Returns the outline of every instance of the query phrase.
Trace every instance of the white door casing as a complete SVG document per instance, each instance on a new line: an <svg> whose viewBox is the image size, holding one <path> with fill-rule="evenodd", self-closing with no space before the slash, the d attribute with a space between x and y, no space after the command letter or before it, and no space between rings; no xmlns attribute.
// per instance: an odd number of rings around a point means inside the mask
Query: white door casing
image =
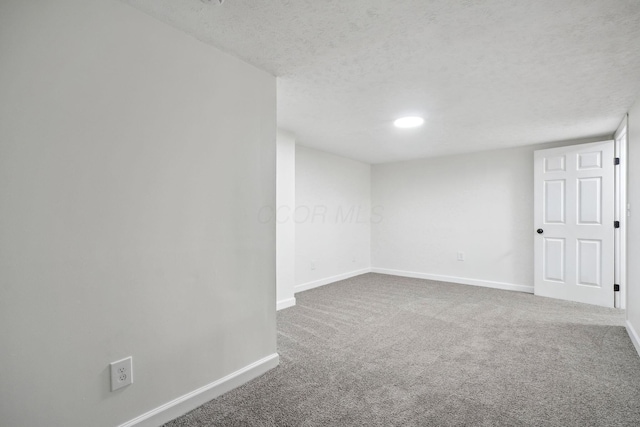
<svg viewBox="0 0 640 427"><path fill-rule="evenodd" d="M607 141L534 151L534 198L535 268L534 291L535 295L610 307L614 305L614 141Z"/></svg>
<svg viewBox="0 0 640 427"><path fill-rule="evenodd" d="M628 143L627 140L627 117L626 115L614 135L615 147L615 156L620 159L620 163L615 167L615 187L614 220L620 221L620 227L615 229L614 239L615 251L615 270L614 277L615 283L619 285L620 291L615 293L616 301L615 308L626 309L627 281L626 275L627 267L627 262L626 251L627 245L626 232L628 212L627 197L627 168L626 164Z"/></svg>

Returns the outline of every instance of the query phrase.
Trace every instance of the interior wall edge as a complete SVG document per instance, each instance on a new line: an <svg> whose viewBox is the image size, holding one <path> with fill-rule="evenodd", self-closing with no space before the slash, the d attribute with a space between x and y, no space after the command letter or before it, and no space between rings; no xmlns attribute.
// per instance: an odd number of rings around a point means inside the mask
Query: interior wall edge
<svg viewBox="0 0 640 427"><path fill-rule="evenodd" d="M374 267L371 272L382 274L404 277L430 280L442 282L461 284L475 286L528 293L533 294L534 290L533 286L515 284L488 280L433 274L422 272L408 271Z"/></svg>
<svg viewBox="0 0 640 427"><path fill-rule="evenodd" d="M168 422L196 408L213 399L238 387L262 375L272 369L278 366L279 362L279 355L274 353L240 369L218 380L197 389L143 414L119 426L120 427L156 427Z"/></svg>
<svg viewBox="0 0 640 427"><path fill-rule="evenodd" d="M640 356L640 337L629 320L626 320L626 328L629 336L639 356Z"/></svg>
<svg viewBox="0 0 640 427"><path fill-rule="evenodd" d="M295 286L294 290L296 294L297 293L312 289L357 276L368 273L372 272L372 268L366 268L357 270L340 274L308 282Z"/></svg>
<svg viewBox="0 0 640 427"><path fill-rule="evenodd" d="M280 301L277 302L277 306L276 310L279 311L296 305L296 301L295 297L291 297L293 298L284 299Z"/></svg>

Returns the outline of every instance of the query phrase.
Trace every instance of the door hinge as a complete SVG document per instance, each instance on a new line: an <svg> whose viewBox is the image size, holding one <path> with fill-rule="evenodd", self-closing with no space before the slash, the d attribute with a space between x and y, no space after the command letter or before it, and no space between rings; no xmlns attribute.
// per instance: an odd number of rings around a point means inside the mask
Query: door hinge
<svg viewBox="0 0 640 427"><path fill-rule="evenodd" d="M620 285L618 284L614 284L614 292L620 291Z"/></svg>
<svg viewBox="0 0 640 427"><path fill-rule="evenodd" d="M614 165L619 165L620 163L620 158L618 157L617 156L614 160Z"/></svg>
<svg viewBox="0 0 640 427"><path fill-rule="evenodd" d="M620 221L614 221L614 228L620 228Z"/></svg>

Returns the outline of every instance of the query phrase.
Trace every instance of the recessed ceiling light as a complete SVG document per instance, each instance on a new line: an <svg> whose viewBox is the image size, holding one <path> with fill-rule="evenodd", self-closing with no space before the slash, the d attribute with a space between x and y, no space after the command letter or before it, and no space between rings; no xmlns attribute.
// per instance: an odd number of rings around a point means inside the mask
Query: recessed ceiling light
<svg viewBox="0 0 640 427"><path fill-rule="evenodd" d="M420 126L424 123L424 119L420 117L412 116L410 117L406 117L400 118L394 121L394 125L399 128L411 128Z"/></svg>

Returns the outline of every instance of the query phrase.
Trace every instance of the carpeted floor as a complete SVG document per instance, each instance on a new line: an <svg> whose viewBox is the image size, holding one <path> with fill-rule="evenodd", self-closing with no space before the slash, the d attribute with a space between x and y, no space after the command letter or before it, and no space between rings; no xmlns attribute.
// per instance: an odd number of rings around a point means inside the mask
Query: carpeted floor
<svg viewBox="0 0 640 427"><path fill-rule="evenodd" d="M562 426L640 426L640 360L624 328L623 314L616 310L537 297L527 294L376 274L367 274L297 294L297 306L278 312L278 351L281 358L279 367L243 386L218 398L171 422L167 426Z"/></svg>

